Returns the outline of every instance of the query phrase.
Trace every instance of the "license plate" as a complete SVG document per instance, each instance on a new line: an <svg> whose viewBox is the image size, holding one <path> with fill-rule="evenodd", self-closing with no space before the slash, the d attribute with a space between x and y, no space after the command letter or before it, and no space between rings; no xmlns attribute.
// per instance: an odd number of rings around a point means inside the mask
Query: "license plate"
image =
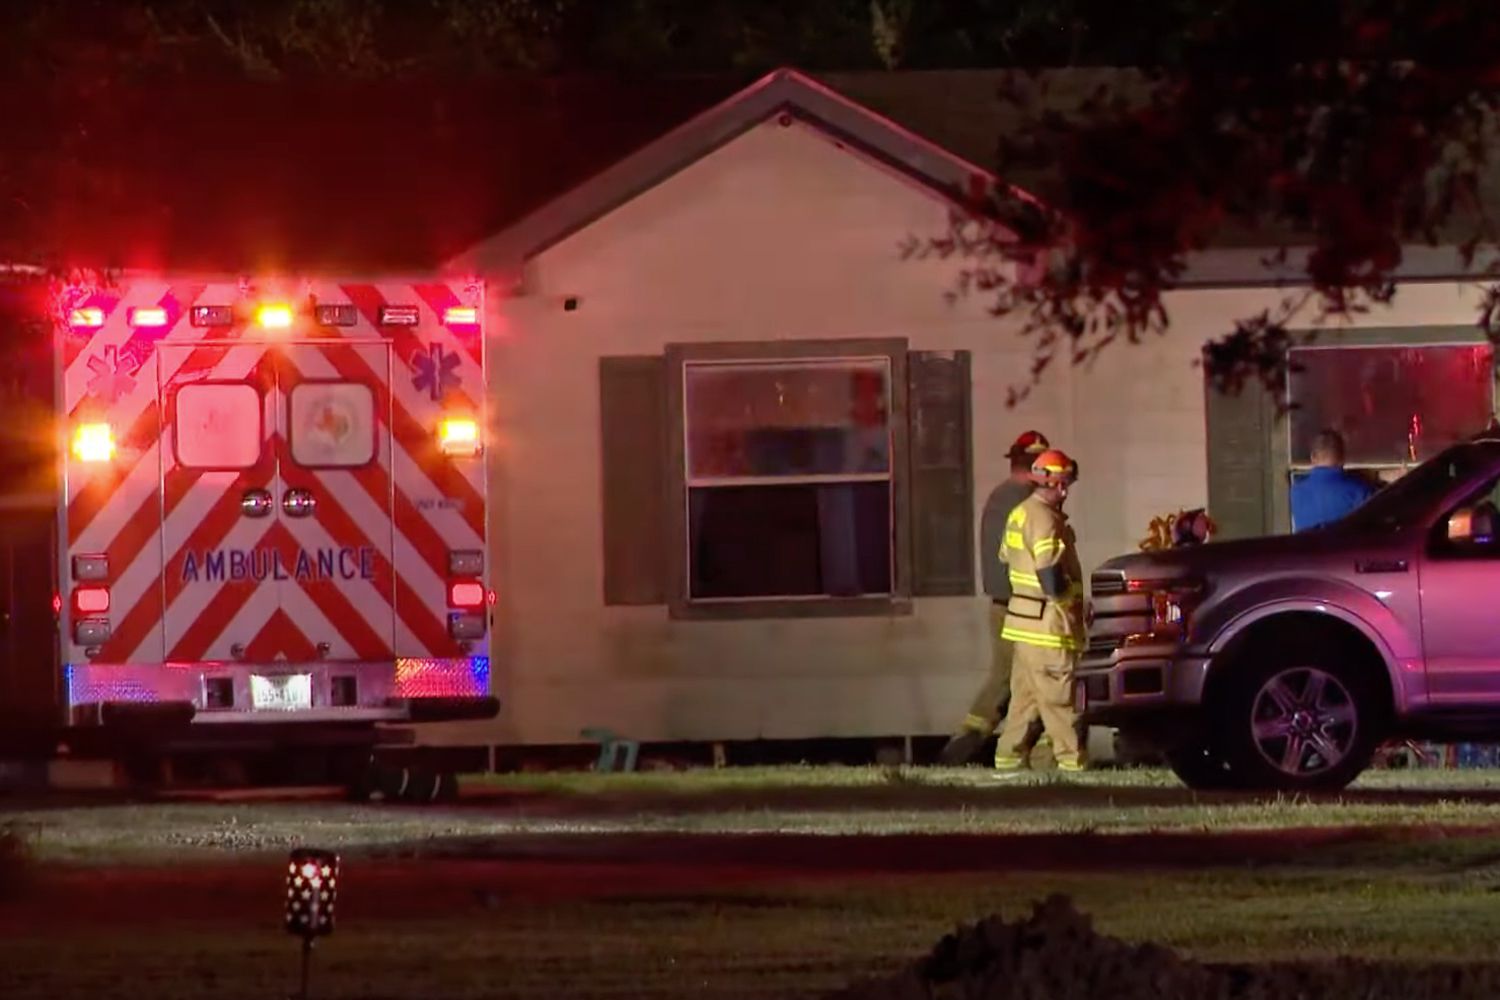
<svg viewBox="0 0 1500 1000"><path fill-rule="evenodd" d="M312 707L311 674L292 674L271 676L251 675L252 706L255 710L288 711L308 709Z"/></svg>

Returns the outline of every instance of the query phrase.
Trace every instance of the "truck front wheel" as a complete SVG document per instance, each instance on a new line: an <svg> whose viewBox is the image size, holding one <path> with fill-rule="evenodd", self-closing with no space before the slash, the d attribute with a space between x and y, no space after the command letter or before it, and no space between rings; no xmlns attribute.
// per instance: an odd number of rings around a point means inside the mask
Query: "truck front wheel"
<svg viewBox="0 0 1500 1000"><path fill-rule="evenodd" d="M1362 675L1359 662L1315 641L1251 653L1249 660L1232 665L1234 676L1221 686L1213 705L1216 750L1243 787L1295 791L1336 790L1344 787L1368 766L1378 738L1377 700L1371 684Z"/></svg>

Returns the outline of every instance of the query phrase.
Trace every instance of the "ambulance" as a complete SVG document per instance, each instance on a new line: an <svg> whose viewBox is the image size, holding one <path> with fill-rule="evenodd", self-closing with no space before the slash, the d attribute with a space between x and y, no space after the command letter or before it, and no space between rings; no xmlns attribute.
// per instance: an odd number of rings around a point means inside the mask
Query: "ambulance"
<svg viewBox="0 0 1500 1000"><path fill-rule="evenodd" d="M60 712L71 729L153 720L204 734L219 727L410 723L494 716L487 650L491 606L486 539L484 302L482 284L472 281L124 276L63 286L52 298L58 468L55 580Z"/></svg>

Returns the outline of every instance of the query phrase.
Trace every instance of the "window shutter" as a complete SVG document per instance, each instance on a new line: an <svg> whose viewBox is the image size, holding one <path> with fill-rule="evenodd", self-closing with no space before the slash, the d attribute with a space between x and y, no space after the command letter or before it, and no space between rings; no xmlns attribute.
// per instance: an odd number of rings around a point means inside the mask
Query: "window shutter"
<svg viewBox="0 0 1500 1000"><path fill-rule="evenodd" d="M648 605L665 603L667 566L666 453L666 399L665 360L661 357L601 357L600 362L600 388L603 538L603 587L605 605Z"/></svg>
<svg viewBox="0 0 1500 1000"><path fill-rule="evenodd" d="M1270 455L1271 434L1275 418L1270 403L1258 383L1248 382L1236 393L1224 393L1205 381L1208 456L1208 513L1216 521L1221 539L1260 537L1273 531L1272 498L1274 470Z"/></svg>
<svg viewBox="0 0 1500 1000"><path fill-rule="evenodd" d="M910 425L909 469L910 473L912 525L912 592L914 596L965 596L975 594L973 524L972 433L970 355L968 351L920 351L907 354Z"/></svg>

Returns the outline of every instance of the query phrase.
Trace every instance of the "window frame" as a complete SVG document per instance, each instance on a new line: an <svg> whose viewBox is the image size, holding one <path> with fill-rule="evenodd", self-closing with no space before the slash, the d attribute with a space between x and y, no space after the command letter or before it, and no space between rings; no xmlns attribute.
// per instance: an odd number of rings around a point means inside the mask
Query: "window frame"
<svg viewBox="0 0 1500 1000"><path fill-rule="evenodd" d="M172 388L170 412L173 458L179 470L204 473L228 473L241 474L258 467L267 460L268 452L266 445L266 398L264 392L254 384L245 380L223 379L205 379L184 382ZM224 387L249 390L256 397L256 439L258 446L254 461L244 465L198 465L184 461L182 453L182 437L180 431L180 397L183 391L200 389L208 387Z"/></svg>
<svg viewBox="0 0 1500 1000"><path fill-rule="evenodd" d="M911 613L912 573L911 500L907 344L906 338L835 339L668 344L666 348L667 430L668 541L668 611L671 618L719 620L732 619L888 616ZM690 599L689 481L687 459L686 375L688 366L695 363L788 363L842 360L886 360L890 373L888 425L890 429L891 539L892 588L888 595L849 597L828 596ZM787 483L820 481L859 482L861 474L846 476L787 476ZM770 481L775 477L755 477L756 483Z"/></svg>
<svg viewBox="0 0 1500 1000"><path fill-rule="evenodd" d="M359 379L337 378L300 378L284 390L284 403L283 418L286 424L287 458L296 468L312 471L355 471L369 468L379 462L380 454L380 395L370 383ZM296 456L296 432L293 417L292 400L295 393L304 387L338 386L353 385L364 389L370 398L370 457L361 463L310 464L300 461Z"/></svg>

